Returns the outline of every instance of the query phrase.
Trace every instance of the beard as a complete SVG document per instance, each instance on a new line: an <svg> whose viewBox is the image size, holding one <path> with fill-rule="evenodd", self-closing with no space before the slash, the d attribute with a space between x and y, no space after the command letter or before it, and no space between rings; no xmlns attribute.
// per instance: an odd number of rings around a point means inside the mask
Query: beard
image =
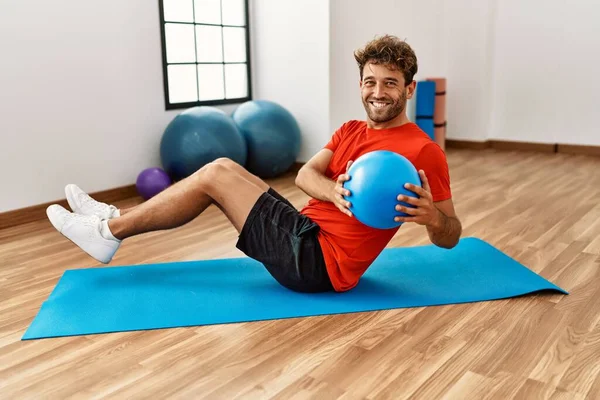
<svg viewBox="0 0 600 400"><path fill-rule="evenodd" d="M377 123L383 123L392 120L401 114L405 110L407 101L407 96L405 91L402 91L400 97L394 101L394 100L386 98L380 99L370 98L366 100L362 98L363 105L370 120ZM379 108L370 103L380 101L388 104Z"/></svg>

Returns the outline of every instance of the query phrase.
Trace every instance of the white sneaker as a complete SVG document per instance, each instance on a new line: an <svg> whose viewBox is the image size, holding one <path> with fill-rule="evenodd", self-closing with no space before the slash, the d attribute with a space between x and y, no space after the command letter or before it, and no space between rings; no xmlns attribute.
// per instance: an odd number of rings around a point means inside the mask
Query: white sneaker
<svg viewBox="0 0 600 400"><path fill-rule="evenodd" d="M47 208L46 212L49 219L53 226L62 234L78 246L92 257L102 263L109 263L120 246L121 242L117 240L107 239L101 234L102 226L102 220L97 215L83 215L71 213L60 205L52 205Z"/></svg>
<svg viewBox="0 0 600 400"><path fill-rule="evenodd" d="M68 184L65 189L66 198L70 207L76 214L89 215L97 215L101 220L106 220L120 216L119 210L114 206L99 202L95 200L74 184Z"/></svg>

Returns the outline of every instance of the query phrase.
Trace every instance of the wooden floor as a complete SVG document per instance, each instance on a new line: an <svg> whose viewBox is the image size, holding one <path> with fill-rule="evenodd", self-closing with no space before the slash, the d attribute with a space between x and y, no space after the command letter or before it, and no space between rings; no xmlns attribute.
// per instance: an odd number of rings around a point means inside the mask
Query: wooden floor
<svg viewBox="0 0 600 400"><path fill-rule="evenodd" d="M541 294L490 302L226 325L85 336L29 341L19 340L66 268L84 268L98 265L51 228L47 220L0 231L0 399L133 398L195 398L359 399L363 398L416 399L600 399L600 158L569 155L450 149L448 153L455 204L467 235L482 238L568 291L571 295ZM114 261L115 265L241 256L234 246L237 235L217 210L212 208L192 223L175 231L149 234L126 241ZM428 244L425 229L417 226L403 226L389 247ZM299 208L308 198L294 186L290 175L271 183Z"/></svg>

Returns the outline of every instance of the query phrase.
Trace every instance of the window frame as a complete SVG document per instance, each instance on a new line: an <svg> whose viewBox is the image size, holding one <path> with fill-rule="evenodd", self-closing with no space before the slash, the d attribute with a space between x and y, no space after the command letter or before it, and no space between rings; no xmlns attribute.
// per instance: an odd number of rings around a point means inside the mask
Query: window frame
<svg viewBox="0 0 600 400"><path fill-rule="evenodd" d="M249 0L244 0L245 12L245 26L246 56L247 89L248 95L242 98L211 100L200 100L191 102L179 103L171 103L169 95L168 69L168 65L211 65L220 64L224 66L228 64L244 64L242 63L226 63L223 59L223 62L210 62L204 63L200 62L188 63L174 63L168 64L167 59L166 38L165 27L166 23L177 23L196 26L198 25L242 28L241 26L187 22L165 21L164 16L164 7L163 0L158 0L159 6L159 12L161 39L162 67L163 71L163 82L165 109L170 110L190 108L196 106L226 105L229 104L239 104L253 99L252 87L250 39ZM188 0L192 2L195 0Z"/></svg>

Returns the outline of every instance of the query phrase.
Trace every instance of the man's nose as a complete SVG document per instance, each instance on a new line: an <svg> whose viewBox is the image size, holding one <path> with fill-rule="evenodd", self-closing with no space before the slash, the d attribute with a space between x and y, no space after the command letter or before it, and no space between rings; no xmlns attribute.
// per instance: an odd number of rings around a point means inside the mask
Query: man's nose
<svg viewBox="0 0 600 400"><path fill-rule="evenodd" d="M376 98L380 98L384 96L384 89L383 84L379 83L377 83L374 89L374 94Z"/></svg>

